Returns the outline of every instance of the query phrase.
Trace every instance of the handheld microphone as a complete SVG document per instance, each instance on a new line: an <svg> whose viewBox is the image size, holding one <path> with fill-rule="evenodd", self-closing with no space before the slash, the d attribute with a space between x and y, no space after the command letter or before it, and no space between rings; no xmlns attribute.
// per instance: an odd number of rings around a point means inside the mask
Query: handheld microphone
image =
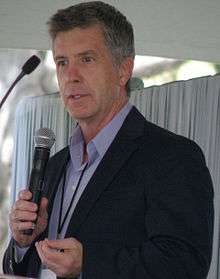
<svg viewBox="0 0 220 279"><path fill-rule="evenodd" d="M50 150L53 145L55 141L55 136L52 130L51 130L47 128L42 128L38 130L37 131L34 137L35 143L33 162L33 164L29 180L29 189L32 193L32 197L31 201L37 204L39 209L42 193L43 184L45 172L48 160L49 160ZM28 235L32 235L33 229L28 229L23 232L23 234Z"/></svg>
<svg viewBox="0 0 220 279"><path fill-rule="evenodd" d="M8 90L4 96L1 102L0 103L0 110L10 93L19 80L21 80L25 75L29 74L34 71L39 64L40 63L40 59L35 55L33 55L26 61L22 68L22 70L21 72L13 83Z"/></svg>

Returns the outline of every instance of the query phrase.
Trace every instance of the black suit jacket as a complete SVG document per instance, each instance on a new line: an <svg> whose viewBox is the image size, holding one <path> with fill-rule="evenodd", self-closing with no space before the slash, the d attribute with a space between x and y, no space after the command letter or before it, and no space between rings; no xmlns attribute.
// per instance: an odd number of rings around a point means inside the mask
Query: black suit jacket
<svg viewBox="0 0 220 279"><path fill-rule="evenodd" d="M211 178L205 163L204 157L199 147L192 141L172 133L146 121L142 115L134 107L127 117L123 125L88 184L76 207L67 230L66 237L76 237L83 245L83 279L174 279L199 279L206 278L211 259L213 228L213 194ZM4 258L4 272L36 277L40 262L33 244L20 264L15 264L12 257L13 241L12 239ZM69 158L69 150L66 148L51 158L48 164L45 187L45 195L50 199L49 210L50 214L55 193L64 169ZM47 234L46 230L39 238L44 238Z"/></svg>

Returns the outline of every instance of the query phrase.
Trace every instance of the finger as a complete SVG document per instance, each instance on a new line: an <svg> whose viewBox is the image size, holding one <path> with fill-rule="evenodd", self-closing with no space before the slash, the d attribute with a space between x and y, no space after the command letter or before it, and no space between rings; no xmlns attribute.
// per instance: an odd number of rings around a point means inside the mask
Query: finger
<svg viewBox="0 0 220 279"><path fill-rule="evenodd" d="M29 201L23 200L19 200L17 201L16 201L12 208L12 212L14 210L25 210L29 211L36 212L38 207L37 206L35 203Z"/></svg>
<svg viewBox="0 0 220 279"><path fill-rule="evenodd" d="M46 265L47 266L46 260L43 253L41 246L41 242L36 242L35 245L36 248L39 256L41 260L42 264Z"/></svg>
<svg viewBox="0 0 220 279"><path fill-rule="evenodd" d="M42 242L44 241L40 241L35 243L35 247L36 247L42 262L44 264L48 266L48 265L50 261L47 257L47 250L44 246L46 245Z"/></svg>
<svg viewBox="0 0 220 279"><path fill-rule="evenodd" d="M79 244L78 240L77 240L74 238L68 238L64 239L50 240L44 240L46 241L48 246L51 248L60 250L62 249L66 250L69 249L73 249L77 248Z"/></svg>
<svg viewBox="0 0 220 279"><path fill-rule="evenodd" d="M10 220L11 222L24 221L35 221L37 218L37 213L28 211L18 210L13 210L15 211L11 212L10 216Z"/></svg>
<svg viewBox="0 0 220 279"><path fill-rule="evenodd" d="M32 194L29 190L25 189L26 190L21 190L18 194L18 198L24 200L30 200L32 198Z"/></svg>
<svg viewBox="0 0 220 279"><path fill-rule="evenodd" d="M54 268L60 265L62 257L62 253L61 253L56 250L52 249L48 247L45 241L41 241L37 243L35 243L35 245L36 247L42 262L44 264L48 267L52 267Z"/></svg>
<svg viewBox="0 0 220 279"><path fill-rule="evenodd" d="M62 277L69 277L71 274L71 278L74 277L78 276L81 270L82 262L82 255L80 259L74 255L73 250L71 253L73 254L59 252L55 249L50 249L52 248L48 246L49 240L44 239L46 240L40 242L39 244L39 248L38 250L41 255L41 258L44 264L50 269L54 272L55 272L57 276Z"/></svg>
<svg viewBox="0 0 220 279"><path fill-rule="evenodd" d="M42 248L45 253L50 260L56 260L57 258L61 259L61 258L63 254L63 253L60 252L63 251L62 247L60 248L62 249L60 249L56 247L52 247L49 245L49 241L48 239L44 239L46 240L42 241Z"/></svg>
<svg viewBox="0 0 220 279"><path fill-rule="evenodd" d="M31 222L15 222L10 226L12 230L12 231L21 233L21 231L23 235L23 231L29 229L33 229L35 228L35 224L34 224Z"/></svg>
<svg viewBox="0 0 220 279"><path fill-rule="evenodd" d="M44 243L44 245L42 245L41 252L42 259L45 265L51 270L59 277L67 277L64 275L69 275L69 270L68 266L70 266L69 263L71 259L71 257L67 254L59 252L56 250L50 248L46 248ZM71 276L71 278L75 278L75 276Z"/></svg>

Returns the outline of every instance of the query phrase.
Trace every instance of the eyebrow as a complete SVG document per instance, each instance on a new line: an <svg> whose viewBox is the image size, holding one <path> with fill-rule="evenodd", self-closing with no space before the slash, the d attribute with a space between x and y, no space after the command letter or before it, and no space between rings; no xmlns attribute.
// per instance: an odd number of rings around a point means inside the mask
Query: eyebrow
<svg viewBox="0 0 220 279"><path fill-rule="evenodd" d="M97 56L97 53L93 50L86 50L88 51L84 51L82 52L77 54L76 56L81 56L88 55L92 55L90 54Z"/></svg>
<svg viewBox="0 0 220 279"><path fill-rule="evenodd" d="M66 59L66 57L64 56L55 56L54 59L56 61L62 59Z"/></svg>
<svg viewBox="0 0 220 279"><path fill-rule="evenodd" d="M73 56L77 57L81 57L87 55L93 55L97 57L98 56L96 52L93 50L88 50L81 52L76 54L76 55ZM60 59L66 59L67 57L63 55L58 55L54 57L55 62L56 61Z"/></svg>

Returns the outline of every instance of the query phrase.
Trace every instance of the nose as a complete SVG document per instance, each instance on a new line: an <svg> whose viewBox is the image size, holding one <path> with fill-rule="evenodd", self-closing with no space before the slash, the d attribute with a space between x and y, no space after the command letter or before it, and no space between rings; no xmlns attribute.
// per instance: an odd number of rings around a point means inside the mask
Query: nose
<svg viewBox="0 0 220 279"><path fill-rule="evenodd" d="M69 64L65 72L65 77L67 82L74 82L76 83L81 81L82 79L79 68L75 63L70 63L72 64Z"/></svg>

